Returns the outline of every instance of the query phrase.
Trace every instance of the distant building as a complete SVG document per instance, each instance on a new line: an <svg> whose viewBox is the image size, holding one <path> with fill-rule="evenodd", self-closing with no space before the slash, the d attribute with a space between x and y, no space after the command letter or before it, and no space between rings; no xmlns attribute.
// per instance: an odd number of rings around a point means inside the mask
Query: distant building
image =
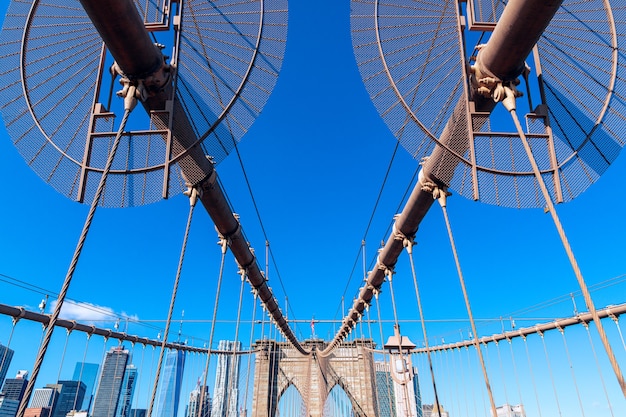
<svg viewBox="0 0 626 417"><path fill-rule="evenodd" d="M18 401L19 402L22 400L28 380L28 371L24 370L19 370L15 378L9 378L5 380L2 390L2 394L5 398Z"/></svg>
<svg viewBox="0 0 626 417"><path fill-rule="evenodd" d="M240 356L226 353L219 353L218 359L211 414L212 417L238 417L238 395L239 391L238 387L239 383ZM223 351L232 351L241 349L241 343L233 341L221 340L218 345L218 350Z"/></svg>
<svg viewBox="0 0 626 417"><path fill-rule="evenodd" d="M14 351L4 345L0 344L0 385L3 383L6 377L11 361L13 357Z"/></svg>
<svg viewBox="0 0 626 417"><path fill-rule="evenodd" d="M130 417L146 417L147 410L145 409L131 409L130 413Z"/></svg>
<svg viewBox="0 0 626 417"><path fill-rule="evenodd" d="M12 399L10 399L0 394L0 417L15 417L19 406L19 401Z"/></svg>
<svg viewBox="0 0 626 417"><path fill-rule="evenodd" d="M131 417L146 417L147 410L145 409L131 409L130 414Z"/></svg>
<svg viewBox="0 0 626 417"><path fill-rule="evenodd" d="M39 388L33 391L33 395L31 401L30 408L36 409L43 408L47 408L51 411L53 403L55 390L49 387Z"/></svg>
<svg viewBox="0 0 626 417"><path fill-rule="evenodd" d="M505 404L505 405L496 408L497 417L526 417L524 408L522 404L512 406L514 405Z"/></svg>
<svg viewBox="0 0 626 417"><path fill-rule="evenodd" d="M88 412L86 411L80 411L72 410L74 411L70 411L66 416L67 417L88 417Z"/></svg>
<svg viewBox="0 0 626 417"><path fill-rule="evenodd" d="M199 384L190 394L188 403L185 412L185 417L209 417L211 416L211 400L208 386L204 386L200 387ZM202 414L199 416L199 410L202 396ZM202 395L202 391L205 393Z"/></svg>
<svg viewBox="0 0 626 417"><path fill-rule="evenodd" d="M431 404L426 404L422 405L423 417L449 417L449 413L448 412L444 410L444 408L440 403L439 409L439 413L437 413L435 406Z"/></svg>
<svg viewBox="0 0 626 417"><path fill-rule="evenodd" d="M123 346L112 347L106 354L92 408L92 417L115 417L117 407L125 371L127 365L129 360L129 351L125 350Z"/></svg>
<svg viewBox="0 0 626 417"><path fill-rule="evenodd" d="M25 412L24 413L24 417L50 417L50 411L51 411L50 407L44 407L42 408L26 408Z"/></svg>
<svg viewBox="0 0 626 417"><path fill-rule="evenodd" d="M176 417L178 412L185 361L185 352L180 350L169 350L165 358L165 362L163 372L159 386L155 417Z"/></svg>
<svg viewBox="0 0 626 417"><path fill-rule="evenodd" d="M375 362L375 369L376 395L378 406L378 415L381 417L395 417L396 415L394 396L394 390L393 381L389 372L388 364L381 362Z"/></svg>
<svg viewBox="0 0 626 417"><path fill-rule="evenodd" d="M418 382L417 369L413 367L413 377L409 383L403 385L394 380L390 372L390 364L386 362L375 362L375 372L377 396L379 413L380 417L403 417L407 416L414 417L422 417L422 411L421 396Z"/></svg>
<svg viewBox="0 0 626 417"><path fill-rule="evenodd" d="M82 381L85 385L85 394L82 405L78 408L81 410L89 411L93 401L94 390L100 365L92 363L79 362L76 363L72 380L77 381Z"/></svg>
<svg viewBox="0 0 626 417"><path fill-rule="evenodd" d="M62 380L55 384L47 384L46 387L53 389L57 391L53 394L52 412L51 417L65 417L71 411L76 411L76 409L83 401L85 393L85 384L79 381Z"/></svg>
<svg viewBox="0 0 626 417"><path fill-rule="evenodd" d="M116 417L131 417L130 414L134 392L137 380L137 368L131 364L126 366L120 394L120 396L117 408Z"/></svg>

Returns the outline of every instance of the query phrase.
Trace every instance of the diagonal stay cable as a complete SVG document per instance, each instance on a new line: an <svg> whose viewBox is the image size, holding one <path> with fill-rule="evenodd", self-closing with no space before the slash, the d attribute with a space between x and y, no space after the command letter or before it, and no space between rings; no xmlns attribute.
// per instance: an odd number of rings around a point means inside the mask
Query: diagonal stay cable
<svg viewBox="0 0 626 417"><path fill-rule="evenodd" d="M39 372L48 348L58 319L64 302L68 292L73 276L97 208L101 197L104 191L106 181L112 166L114 158L131 111L136 104L135 93L135 87L131 86L128 90L124 113L120 126L114 140L97 188L86 219L78 241L55 306L49 321L45 328L45 334L37 354L32 370L31 377L28 382L22 399L19 406L16 416L23 417L34 388Z"/></svg>

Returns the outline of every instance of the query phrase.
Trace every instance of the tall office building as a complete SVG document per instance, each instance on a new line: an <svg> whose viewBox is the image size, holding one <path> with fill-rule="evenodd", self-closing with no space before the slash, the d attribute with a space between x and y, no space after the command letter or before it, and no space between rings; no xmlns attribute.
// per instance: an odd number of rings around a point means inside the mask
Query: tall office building
<svg viewBox="0 0 626 417"><path fill-rule="evenodd" d="M51 417L66 417L66 414L74 410L82 404L85 393L85 384L79 381L61 380L56 384L47 384L46 387L55 390L53 393L52 412Z"/></svg>
<svg viewBox="0 0 626 417"><path fill-rule="evenodd" d="M14 417L16 416L19 404L19 401L5 397L4 395L0 394L0 417Z"/></svg>
<svg viewBox="0 0 626 417"><path fill-rule="evenodd" d="M115 417L125 371L127 365L129 360L129 351L125 350L123 346L112 347L106 354L93 404L92 413L92 417Z"/></svg>
<svg viewBox="0 0 626 417"><path fill-rule="evenodd" d="M178 411L185 360L185 351L169 350L165 359L165 363L159 386L159 394L157 399L157 403L155 417L176 417Z"/></svg>
<svg viewBox="0 0 626 417"><path fill-rule="evenodd" d="M390 364L385 362L375 362L375 373L377 394L379 413L380 417L402 417L406 416L415 417L422 417L423 412L417 374L417 369L413 368L413 377L409 383L403 385L393 379L390 370Z"/></svg>
<svg viewBox="0 0 626 417"><path fill-rule="evenodd" d="M53 402L55 389L48 387L34 389L30 405L30 408L46 408L51 409Z"/></svg>
<svg viewBox="0 0 626 417"><path fill-rule="evenodd" d="M116 414L116 417L131 417L130 413L132 404L133 397L137 379L137 368L131 364L126 367L122 384L121 391Z"/></svg>
<svg viewBox="0 0 626 417"><path fill-rule="evenodd" d="M185 413L185 417L211 417L211 400L209 392L208 386L204 386L200 387L199 385L190 393L189 400ZM199 415L201 400L202 395L202 413ZM204 395L201 394L204 390Z"/></svg>
<svg viewBox="0 0 626 417"><path fill-rule="evenodd" d="M238 395L239 391L238 387L239 383L240 356L226 353L217 354L218 359L211 414L212 417L238 417ZM218 345L218 350L223 351L232 351L241 349L241 343L233 341L221 340Z"/></svg>
<svg viewBox="0 0 626 417"><path fill-rule="evenodd" d="M14 351L4 345L0 344L0 385L3 383L6 377L11 361L13 357Z"/></svg>
<svg viewBox="0 0 626 417"><path fill-rule="evenodd" d="M77 381L82 381L85 385L85 394L82 405L79 406L80 410L89 411L92 403L95 385L98 374L99 366L98 364L81 362L76 362L75 368L72 380Z"/></svg>
<svg viewBox="0 0 626 417"><path fill-rule="evenodd" d="M5 380L2 390L2 395L4 395L4 398L18 401L18 402L22 400L24 393L28 380L28 371L24 370L19 370L15 378L9 378Z"/></svg>
<svg viewBox="0 0 626 417"><path fill-rule="evenodd" d="M378 415L381 417L395 417L396 413L394 395L394 385L389 370L388 364L383 362L375 362L376 395L378 407Z"/></svg>

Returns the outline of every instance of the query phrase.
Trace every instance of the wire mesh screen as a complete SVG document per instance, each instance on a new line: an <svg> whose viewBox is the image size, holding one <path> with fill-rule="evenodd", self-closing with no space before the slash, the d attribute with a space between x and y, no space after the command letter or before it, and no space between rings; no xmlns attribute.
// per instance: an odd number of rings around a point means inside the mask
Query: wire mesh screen
<svg viewBox="0 0 626 417"><path fill-rule="evenodd" d="M506 3L487 0L472 1L468 10L451 1L436 4L407 1L384 4L371 0L354 0L352 15L353 45L363 80L377 109L393 133L412 156L419 161L428 156L425 167L434 176L464 196L492 204L514 207L542 207L545 203L540 194L528 157L509 115L500 105L491 113L474 113L465 91L464 58L474 52L461 46L460 39L472 37L469 32L463 33L459 13L473 13L473 19L492 24L501 15ZM527 134L533 154L554 201L568 201L579 195L605 171L624 145L622 130L624 123L624 52L618 48L626 41L626 5L611 6L600 0L583 2L565 0L538 43L537 54L528 58L531 68L530 81L523 86L525 93L541 106L527 109ZM487 34L481 42L489 42Z"/></svg>
<svg viewBox="0 0 626 417"><path fill-rule="evenodd" d="M429 154L463 92L462 79L463 66L460 57L460 39L458 35L456 1L447 1L432 3L419 3L406 1L383 3L368 1L352 1L352 35L354 51L362 77L374 103L392 131L408 152L418 160Z"/></svg>
<svg viewBox="0 0 626 417"><path fill-rule="evenodd" d="M99 57L102 43L96 31L78 3L54 2L46 4L14 1L10 4L2 31L0 45L0 59L2 63L2 82L0 86L0 108L8 131L15 145L25 160L39 176L60 192L75 199L78 191L77 184L84 155L84 149L97 75ZM30 40L25 46L21 41L23 36Z"/></svg>
<svg viewBox="0 0 626 417"><path fill-rule="evenodd" d="M196 184L207 176L206 155L216 163L221 162L243 136L263 107L273 87L279 72L285 47L287 13L286 0L213 2L190 0L175 6L186 8L178 19L170 19L173 11L169 0L153 1L133 1L140 15L157 41L174 51L173 64L177 67L176 96L171 111L145 116L140 106L131 115L100 204L113 207L147 204L181 192L187 183ZM11 2L0 39L0 55L3 65L0 93L0 106L8 132L27 163L48 183L61 193L75 200L91 202L122 116L120 100L99 104L114 83L107 74L114 59L107 55L100 37L78 1L51 0L44 2Z"/></svg>
<svg viewBox="0 0 626 417"><path fill-rule="evenodd" d="M208 155L220 162L243 136L263 107L279 73L285 46L287 23L287 0L211 2L193 0L188 2L185 10L179 67L178 89L177 93L193 123L199 137L205 140L203 145Z"/></svg>

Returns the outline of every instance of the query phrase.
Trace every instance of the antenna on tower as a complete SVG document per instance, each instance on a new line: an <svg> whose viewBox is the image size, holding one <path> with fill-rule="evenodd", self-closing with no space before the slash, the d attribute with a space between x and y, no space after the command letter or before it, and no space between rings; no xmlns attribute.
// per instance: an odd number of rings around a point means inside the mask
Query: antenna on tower
<svg viewBox="0 0 626 417"><path fill-rule="evenodd" d="M180 324L178 334L178 342L180 343L182 333L182 329L184 316L184 310L182 310Z"/></svg>

